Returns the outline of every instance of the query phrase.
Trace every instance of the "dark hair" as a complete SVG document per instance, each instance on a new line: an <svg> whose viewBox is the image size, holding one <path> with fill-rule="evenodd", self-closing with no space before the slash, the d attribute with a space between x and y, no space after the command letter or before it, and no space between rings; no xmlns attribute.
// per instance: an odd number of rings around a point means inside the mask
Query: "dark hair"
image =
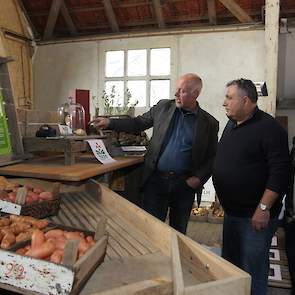
<svg viewBox="0 0 295 295"><path fill-rule="evenodd" d="M227 83L226 86L227 87L235 85L236 85L241 91L242 89L252 102L257 102L258 98L256 87L252 81L251 80L240 78L242 79L233 80Z"/></svg>

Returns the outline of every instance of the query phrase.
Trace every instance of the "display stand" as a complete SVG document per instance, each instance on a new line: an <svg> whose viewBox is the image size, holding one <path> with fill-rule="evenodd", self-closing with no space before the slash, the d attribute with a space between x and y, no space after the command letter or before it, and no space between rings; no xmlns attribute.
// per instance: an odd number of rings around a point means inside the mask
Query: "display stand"
<svg viewBox="0 0 295 295"><path fill-rule="evenodd" d="M11 86L7 64L9 62L14 60L10 57L0 57L0 78L1 100L0 98L1 106L0 105L1 112L0 117L1 121L0 126L0 143L2 147L0 154L0 166L6 165L22 161L25 157L24 151L19 128L17 122L17 117Z"/></svg>

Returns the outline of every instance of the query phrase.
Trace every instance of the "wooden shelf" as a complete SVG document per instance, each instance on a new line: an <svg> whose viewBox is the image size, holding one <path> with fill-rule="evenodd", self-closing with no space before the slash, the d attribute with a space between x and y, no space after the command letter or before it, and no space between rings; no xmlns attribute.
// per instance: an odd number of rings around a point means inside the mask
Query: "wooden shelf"
<svg viewBox="0 0 295 295"><path fill-rule="evenodd" d="M81 181L109 172L144 162L144 157L113 157L116 161L115 163L105 164L100 164L94 156L90 154L86 154L77 158L76 163L68 166L64 165L64 156L58 156L25 161L18 164L0 167L0 174L4 175L26 177L65 181Z"/></svg>

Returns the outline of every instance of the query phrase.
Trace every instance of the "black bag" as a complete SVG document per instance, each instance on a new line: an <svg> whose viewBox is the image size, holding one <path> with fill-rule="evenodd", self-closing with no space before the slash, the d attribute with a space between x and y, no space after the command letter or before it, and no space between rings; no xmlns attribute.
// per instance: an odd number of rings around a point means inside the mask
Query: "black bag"
<svg viewBox="0 0 295 295"><path fill-rule="evenodd" d="M46 124L45 124L41 126L40 127L37 131L36 133L36 137L52 137L56 136L56 130L50 126Z"/></svg>

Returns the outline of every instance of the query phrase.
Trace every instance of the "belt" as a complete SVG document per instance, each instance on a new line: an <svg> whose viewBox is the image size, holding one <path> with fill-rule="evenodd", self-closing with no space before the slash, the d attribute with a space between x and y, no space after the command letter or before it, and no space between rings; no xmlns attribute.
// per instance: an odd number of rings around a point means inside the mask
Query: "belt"
<svg viewBox="0 0 295 295"><path fill-rule="evenodd" d="M157 170L156 173L161 177L165 179L183 179L189 176L189 172L178 173L173 171L161 171Z"/></svg>

